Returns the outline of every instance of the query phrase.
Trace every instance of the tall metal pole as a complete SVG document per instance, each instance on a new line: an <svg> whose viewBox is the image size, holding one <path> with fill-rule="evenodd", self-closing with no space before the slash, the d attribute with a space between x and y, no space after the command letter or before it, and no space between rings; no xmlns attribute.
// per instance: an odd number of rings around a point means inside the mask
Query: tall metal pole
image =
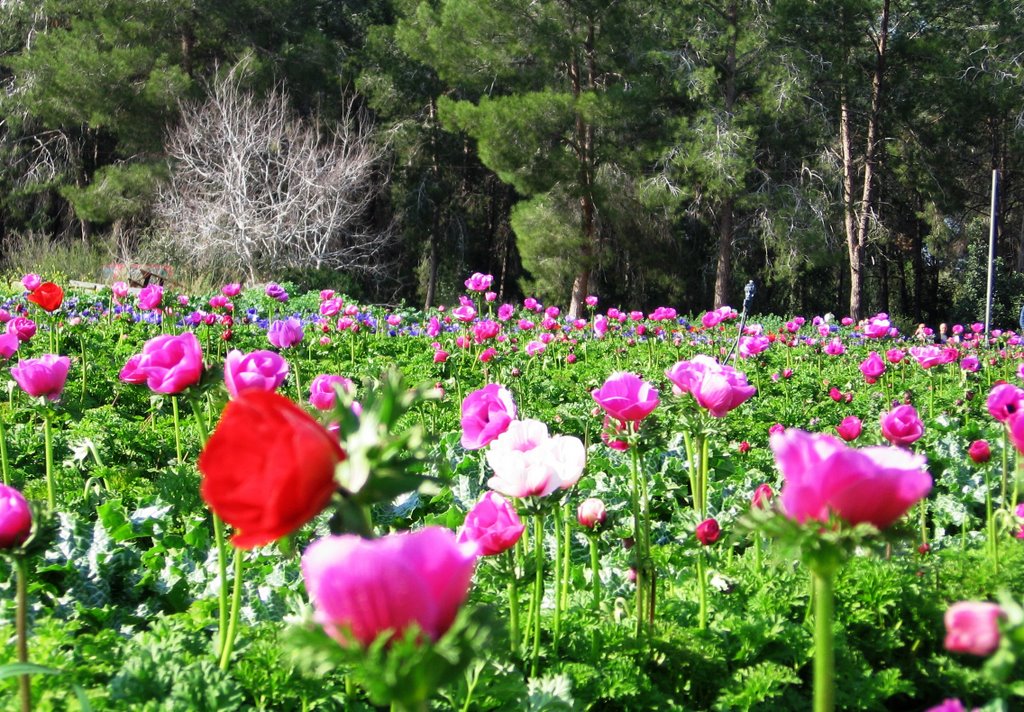
<svg viewBox="0 0 1024 712"><path fill-rule="evenodd" d="M991 202L990 211L990 224L987 289L985 319L985 330L986 340L988 339L991 325L991 317L995 280L994 267L996 251L996 244L998 229L997 214L999 179L999 169L993 169L992 174Z"/></svg>

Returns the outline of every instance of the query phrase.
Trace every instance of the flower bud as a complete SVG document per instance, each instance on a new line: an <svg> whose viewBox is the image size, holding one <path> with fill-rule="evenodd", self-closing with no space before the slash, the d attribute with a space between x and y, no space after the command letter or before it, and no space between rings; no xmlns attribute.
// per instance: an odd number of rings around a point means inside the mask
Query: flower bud
<svg viewBox="0 0 1024 712"><path fill-rule="evenodd" d="M607 518L607 513L603 501L597 498L588 498L581 503L577 510L577 519L580 525L588 529L594 529L603 526Z"/></svg>

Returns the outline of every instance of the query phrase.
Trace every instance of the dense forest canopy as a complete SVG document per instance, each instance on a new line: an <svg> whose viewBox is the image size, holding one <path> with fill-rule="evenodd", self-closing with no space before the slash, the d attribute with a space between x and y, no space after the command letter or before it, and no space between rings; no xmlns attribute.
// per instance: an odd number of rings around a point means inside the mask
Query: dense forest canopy
<svg viewBox="0 0 1024 712"><path fill-rule="evenodd" d="M585 294L600 294L605 303L644 308L666 303L691 312L740 301L748 279L759 284L759 311L825 311L862 316L879 310L927 321L974 319L982 313L992 170L1000 170L998 318L1011 320L1024 295L1024 181L1020 180L1024 145L1024 2L986 0L500 0L273 0L45 0L4 3L0 11L0 117L0 253L9 259L28 238L106 246L114 258L156 259L195 269L232 269L223 246L237 244L247 279L277 277L275 266L306 269L308 279L339 279L365 299L432 305L452 300L468 272L491 272L503 300L531 294L579 309ZM224 107L245 107L252 119L231 115Z"/></svg>

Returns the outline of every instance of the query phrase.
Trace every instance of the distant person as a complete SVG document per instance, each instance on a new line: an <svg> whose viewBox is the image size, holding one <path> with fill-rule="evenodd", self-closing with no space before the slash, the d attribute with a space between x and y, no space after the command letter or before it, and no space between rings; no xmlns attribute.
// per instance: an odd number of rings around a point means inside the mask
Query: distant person
<svg viewBox="0 0 1024 712"><path fill-rule="evenodd" d="M928 341L929 334L929 330L924 323L919 323L916 330L914 334L914 338L920 341L924 342Z"/></svg>
<svg viewBox="0 0 1024 712"><path fill-rule="evenodd" d="M1021 329L1024 330L1024 307L1022 307L1019 317L1019 324Z"/></svg>
<svg viewBox="0 0 1024 712"><path fill-rule="evenodd" d="M940 323L939 330L939 342L942 344L946 344L949 338L948 331L948 327L946 323Z"/></svg>

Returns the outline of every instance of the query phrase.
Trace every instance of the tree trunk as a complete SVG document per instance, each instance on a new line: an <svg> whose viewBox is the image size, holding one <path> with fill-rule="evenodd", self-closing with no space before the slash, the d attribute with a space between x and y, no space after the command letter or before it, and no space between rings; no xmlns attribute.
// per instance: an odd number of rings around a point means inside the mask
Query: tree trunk
<svg viewBox="0 0 1024 712"><path fill-rule="evenodd" d="M854 169L851 146L849 106L845 88L841 96L841 107L840 128L844 168L844 216L850 260L851 283L850 302L851 317L860 320L862 313L864 251L870 227L874 187L874 173L878 160L879 134L888 33L890 0L884 0L875 47L875 67L872 75L870 107L867 122L861 196L858 207L853 205L853 191Z"/></svg>
<svg viewBox="0 0 1024 712"><path fill-rule="evenodd" d="M732 271L732 245L735 235L735 202L733 196L724 199L719 206L718 234L718 249L714 295L714 307L718 308L729 304L730 298ZM737 56L736 51L739 29L738 7L736 2L731 2L726 10L730 36L724 69L725 81L724 110L727 119L731 124L737 96L736 80L737 64Z"/></svg>
<svg viewBox="0 0 1024 712"><path fill-rule="evenodd" d="M581 113L577 110L575 122L578 164L578 175L580 183L581 230L583 238L579 256L579 266L573 283L568 316L573 319L581 318L585 307L585 299L589 292L593 258L595 253L597 237L595 215L593 149L594 133L592 124L586 121ZM593 22L588 20L588 32L584 50L587 64L586 89L593 89L596 71L594 53L595 28ZM579 64L574 57L570 68L574 97L579 98L583 90Z"/></svg>
<svg viewBox="0 0 1024 712"><path fill-rule="evenodd" d="M424 311L428 311L433 305L436 289L438 266L438 248L440 225L440 206L433 202L432 209L431 231L429 236L428 269L428 278L426 290ZM428 106L428 118L430 131L431 163L431 174L436 185L440 175L438 153L436 142L436 128L434 124L436 113L436 106L434 100L430 99Z"/></svg>

